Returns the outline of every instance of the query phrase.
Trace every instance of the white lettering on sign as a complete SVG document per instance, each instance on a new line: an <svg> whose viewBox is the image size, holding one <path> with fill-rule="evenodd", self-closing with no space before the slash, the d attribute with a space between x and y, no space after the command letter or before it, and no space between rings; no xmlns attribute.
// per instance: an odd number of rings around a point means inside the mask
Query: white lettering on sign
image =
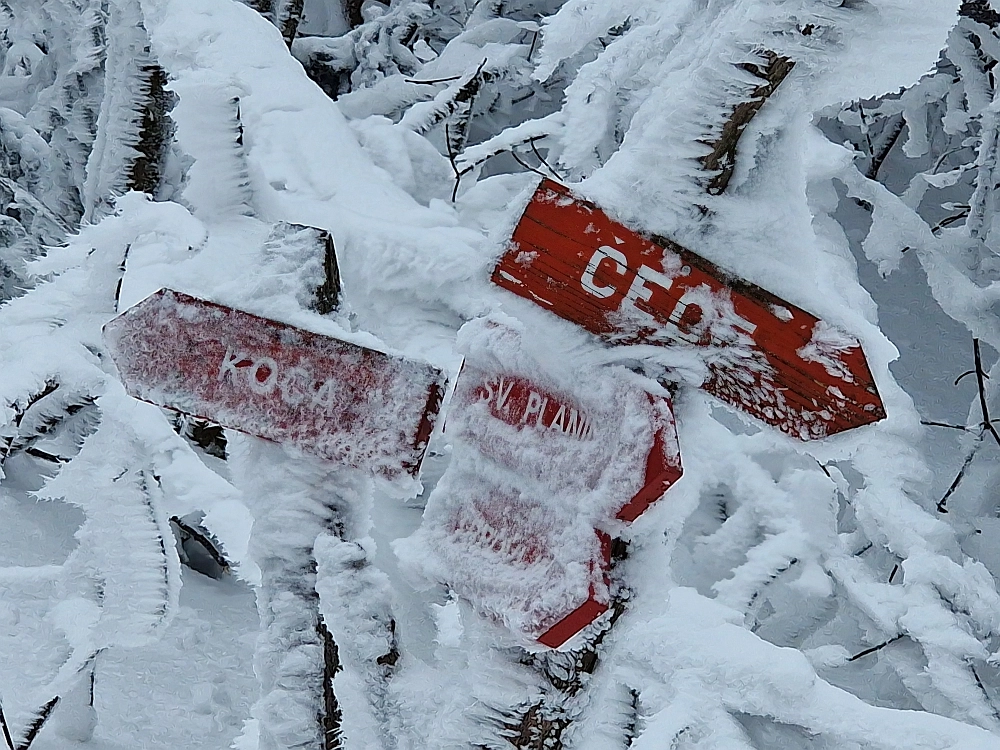
<svg viewBox="0 0 1000 750"><path fill-rule="evenodd" d="M593 425L589 419L575 408L556 402L550 408L550 397L529 388L526 400L515 398L514 403L519 402L525 404L518 421L518 416L510 414L510 397L517 381L501 376L483 381L481 402L491 406L494 415L511 425L527 425L539 430L553 430L581 440L590 440L593 436Z"/></svg>
<svg viewBox="0 0 1000 750"><path fill-rule="evenodd" d="M526 407L521 419L522 424L527 423L529 417L533 415L537 415L536 426L541 426L541 421L548 399L543 397L535 391L530 391Z"/></svg>
<svg viewBox="0 0 1000 750"><path fill-rule="evenodd" d="M297 406L303 403L309 398L308 392L312 379L308 371L300 367L292 367L287 370L278 386L282 400L293 406Z"/></svg>
<svg viewBox="0 0 1000 750"><path fill-rule="evenodd" d="M616 292L616 286L603 286L597 284L594 277L602 261L609 260L615 264L619 275L623 275L628 269L626 256L618 250L607 246L602 246L596 250L589 262L581 278L581 284L584 290L597 297L603 299L610 297Z"/></svg>
<svg viewBox="0 0 1000 750"><path fill-rule="evenodd" d="M243 355L237 354L231 347L227 349L222 362L218 376L218 380L222 381L227 373L232 375L234 382L239 374L237 367L245 367L253 363Z"/></svg>
<svg viewBox="0 0 1000 750"><path fill-rule="evenodd" d="M673 280L661 273L645 265L641 265L625 297L625 301L635 307L638 300L650 302L653 295L653 289L647 286L647 282L655 284L665 290L670 288Z"/></svg>
<svg viewBox="0 0 1000 750"><path fill-rule="evenodd" d="M573 407L566 411L566 407L561 405L548 429L557 429L564 433L582 440L590 439L593 435L593 429L592 424L589 419L582 415Z"/></svg>
<svg viewBox="0 0 1000 750"><path fill-rule="evenodd" d="M335 404L340 393L349 386L336 380L316 381L308 370L298 365L281 369L273 358L266 356L256 356L228 347L221 363L217 378L220 382L228 379L233 385L246 384L255 394L266 395L277 390L281 400L292 406L300 406L308 401L313 407L326 408Z"/></svg>
<svg viewBox="0 0 1000 750"><path fill-rule="evenodd" d="M597 283L594 277L602 262L608 259L615 264L617 274L624 277L631 271L627 264L627 258L621 251L607 246L602 246L594 252L581 278L581 285L584 290L597 297L603 299L610 297L618 291L619 287L612 285L605 286ZM650 302L655 290L647 284L653 284L665 290L671 287L672 279L661 272L645 265L641 265L629 285L624 301L637 308L637 301Z"/></svg>
<svg viewBox="0 0 1000 750"><path fill-rule="evenodd" d="M510 412L507 406L507 401L514 385L513 381L507 380L503 377L499 377L496 383L489 381L484 382L484 387L486 391L486 396L483 400L487 403L494 403L495 398L496 411L502 414L506 415Z"/></svg>
<svg viewBox="0 0 1000 750"><path fill-rule="evenodd" d="M274 389L277 383L278 373L277 363L271 357L262 357L255 360L248 373L249 383L251 390L262 395L269 393Z"/></svg>
<svg viewBox="0 0 1000 750"><path fill-rule="evenodd" d="M701 322L707 309L714 309L720 305L713 297L712 292L705 284L686 290L674 303L670 310L657 310L666 316L667 320L679 329L678 334L683 340L693 343L701 343L701 332L689 330ZM643 315L653 318L649 310L641 308L640 303L650 305L658 288L666 292L673 284L673 279L662 272L645 265L640 265L628 285L622 302ZM617 273L624 281L631 270L627 265L627 256L613 248L604 245L594 252L581 278L581 285L585 291L601 299L609 298L625 285L600 285L595 281L594 275L605 260L615 263ZM724 316L727 323L749 334L753 333L757 327L731 311L732 305L730 301Z"/></svg>

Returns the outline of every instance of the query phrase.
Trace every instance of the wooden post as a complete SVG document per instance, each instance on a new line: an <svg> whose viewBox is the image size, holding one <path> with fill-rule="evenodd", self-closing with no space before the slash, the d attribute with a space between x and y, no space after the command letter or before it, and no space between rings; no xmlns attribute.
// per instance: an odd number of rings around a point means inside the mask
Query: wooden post
<svg viewBox="0 0 1000 750"><path fill-rule="evenodd" d="M253 665L261 691L251 713L259 722L259 750L339 750L342 746L340 735L342 713L331 682L340 665L337 646L320 616L314 543L324 533L343 534L345 507L338 490L346 483L342 471L319 459L292 457L280 446L254 437L234 437L230 460L236 482L244 492L255 519L250 542L251 555L260 568L261 578L257 600L261 623Z"/></svg>
<svg viewBox="0 0 1000 750"><path fill-rule="evenodd" d="M139 142L136 147L138 154L130 169L130 173L127 183L129 189L155 195L161 183L163 161L173 136L173 126L168 114L174 98L166 88L167 79L164 70L157 64L150 64L143 68L142 73L147 91L147 101L143 113Z"/></svg>
<svg viewBox="0 0 1000 750"><path fill-rule="evenodd" d="M741 64L740 68L761 79L762 83L750 92L749 97L735 106L728 120L724 123L716 140L703 142L712 147L712 151L702 159L702 165L707 171L715 173L707 180L706 189L712 195L718 195L725 191L734 172L738 142L746 127L793 68L795 62L766 49L760 53L763 65L749 62Z"/></svg>

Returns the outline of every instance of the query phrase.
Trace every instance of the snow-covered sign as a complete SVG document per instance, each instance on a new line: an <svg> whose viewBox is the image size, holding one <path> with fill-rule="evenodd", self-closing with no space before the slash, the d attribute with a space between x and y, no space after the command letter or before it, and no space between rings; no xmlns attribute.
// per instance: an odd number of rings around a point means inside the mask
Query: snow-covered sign
<svg viewBox="0 0 1000 750"><path fill-rule="evenodd" d="M574 510L565 493L554 492L547 486L485 464L481 456L458 451L436 490L420 534L431 546L434 561L428 571L488 619L527 639L555 649L561 646L609 609L611 598L610 578L611 536L593 527L589 497L580 497L580 508Z"/></svg>
<svg viewBox="0 0 1000 750"><path fill-rule="evenodd" d="M459 336L466 360L455 387L445 431L455 445L450 466L430 497L421 532L435 557L431 573L487 617L519 634L553 648L561 646L608 610L611 600L610 575L610 538L657 501L683 473L670 400L648 394L624 368L603 367L561 372L555 363L538 361L537 341L497 318L469 322Z"/></svg>
<svg viewBox="0 0 1000 750"><path fill-rule="evenodd" d="M594 204L573 197L566 187L544 179L532 198L492 276L493 282L616 344L696 345L703 348L710 375L702 387L713 395L796 438L815 439L884 419L884 408L859 342L801 309L752 284L736 278L697 255L662 237L647 238L612 220Z"/></svg>
<svg viewBox="0 0 1000 750"><path fill-rule="evenodd" d="M451 403L448 433L476 448L479 452L515 472L539 482L592 492L601 482L611 464L629 486L641 485L616 511L615 518L631 523L683 475L672 408L667 398L652 397L622 381L612 381L598 401L585 408L577 399L554 392L524 377L508 372L500 373L481 370L467 363L460 374Z"/></svg>
<svg viewBox="0 0 1000 750"><path fill-rule="evenodd" d="M382 475L416 474L436 419L445 384L443 375L432 366L321 335L163 288L105 325L104 339L128 392L134 397L299 449L348 467L371 470Z"/></svg>

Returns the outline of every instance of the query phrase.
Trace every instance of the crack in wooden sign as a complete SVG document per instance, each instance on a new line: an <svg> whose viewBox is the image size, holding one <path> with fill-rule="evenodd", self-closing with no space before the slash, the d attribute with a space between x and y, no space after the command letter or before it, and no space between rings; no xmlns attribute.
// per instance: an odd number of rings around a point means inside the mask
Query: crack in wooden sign
<svg viewBox="0 0 1000 750"><path fill-rule="evenodd" d="M697 346L710 372L703 390L798 439L818 439L885 418L885 410L859 342L807 312L750 283L737 278L670 240L658 237L648 238L612 220L594 204L575 198L566 187L544 178L528 205L492 275L493 282L590 331L611 344L648 344L684 347Z"/></svg>
<svg viewBox="0 0 1000 750"><path fill-rule="evenodd" d="M390 477L405 473L416 476L439 410L445 384L444 375L432 366L318 334L163 288L108 323L104 329L104 340L130 395L160 406L202 418L276 442L293 445L303 451L351 468L365 469Z"/></svg>

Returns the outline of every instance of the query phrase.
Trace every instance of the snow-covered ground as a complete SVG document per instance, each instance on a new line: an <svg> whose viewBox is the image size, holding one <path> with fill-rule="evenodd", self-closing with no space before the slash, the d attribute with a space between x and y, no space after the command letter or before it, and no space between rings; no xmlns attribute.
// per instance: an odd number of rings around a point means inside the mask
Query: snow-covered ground
<svg viewBox="0 0 1000 750"><path fill-rule="evenodd" d="M180 603L170 626L159 641L146 646L102 652L96 662L94 704L100 721L89 745L99 750L142 747L155 748L182 747L212 749L229 746L242 731L257 690L251 663L259 624L252 588L231 576L221 582L185 568ZM46 676L37 671L62 649L61 637L46 625L48 604L37 582L4 580L0 627L0 691L12 730L18 730L19 709L28 708L21 700L32 695ZM82 521L82 514L64 503L34 500L15 488L5 487L0 499L5 520L0 566L4 568L60 565L75 545L73 535ZM57 707L50 724L41 730L33 747L53 750L80 747L79 741L62 735L61 708ZM31 607L33 600L45 606Z"/></svg>

